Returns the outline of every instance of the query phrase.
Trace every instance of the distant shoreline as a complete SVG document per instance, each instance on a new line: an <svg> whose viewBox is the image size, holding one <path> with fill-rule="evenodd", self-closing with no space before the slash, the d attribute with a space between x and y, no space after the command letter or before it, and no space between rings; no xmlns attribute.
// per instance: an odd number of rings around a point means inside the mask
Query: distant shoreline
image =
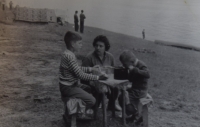
<svg viewBox="0 0 200 127"><path fill-rule="evenodd" d="M177 43L173 42L159 40L155 40L154 43L157 44L167 46L175 47L184 49L191 50L200 51L200 48L190 45Z"/></svg>
<svg viewBox="0 0 200 127"><path fill-rule="evenodd" d="M152 42L159 45L168 46L179 48L189 50L200 51L200 47L196 47L192 45L184 44L179 43L170 41L158 40L152 41L154 40L145 40L144 38L145 41ZM129 35L117 32L111 31L110 32L121 34L127 36L129 36L143 40L142 38ZM108 31L110 30L106 30L101 28L89 26L85 26L88 27L96 29L99 29L107 31ZM68 23L72 25L74 24Z"/></svg>
<svg viewBox="0 0 200 127"><path fill-rule="evenodd" d="M136 38L142 41L152 42L152 43L160 45L173 47L189 50L200 51L200 47L196 47L191 45L183 44L169 41L159 40L151 41L153 40L145 40L144 38L144 40L141 38L129 35L118 32L111 31L96 27L90 26L84 26L86 27L94 29L94 30L97 29L101 30L102 31L106 31L119 34L127 36ZM25 21L14 21L15 22L12 24L23 23L32 24L30 23ZM69 26L74 27L74 24L72 23L66 23L66 25L71 25ZM44 23L32 23L33 24L44 25ZM7 25L5 23L1 22L0 23L1 24ZM92 29L90 29L88 32L91 32L93 31L89 31ZM13 25L11 24L13 23L9 24L9 25ZM52 24L51 22L50 24Z"/></svg>
<svg viewBox="0 0 200 127"><path fill-rule="evenodd" d="M176 42L163 40L159 40L155 39L154 41L152 40L148 40L144 39L146 41L151 42L155 44L166 46L168 46L184 49L189 50L200 51L200 47L196 47L192 45L178 43ZM142 38L138 37L125 34L118 32L108 30L104 30L106 29L90 26L84 26L87 27L97 29L98 29L111 32L127 36L133 37L139 39L141 39L143 42L143 39ZM69 24L73 26L73 23L69 23Z"/></svg>

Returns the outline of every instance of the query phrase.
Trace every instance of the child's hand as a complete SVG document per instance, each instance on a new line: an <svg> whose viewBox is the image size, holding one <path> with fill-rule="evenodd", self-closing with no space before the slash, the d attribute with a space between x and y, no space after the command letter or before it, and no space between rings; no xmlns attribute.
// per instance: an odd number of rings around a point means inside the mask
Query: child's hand
<svg viewBox="0 0 200 127"><path fill-rule="evenodd" d="M101 69L99 65L96 65L92 67L92 71L97 71L101 72Z"/></svg>
<svg viewBox="0 0 200 127"><path fill-rule="evenodd" d="M92 71L93 72L100 72L100 69L98 68L94 68L93 66Z"/></svg>
<svg viewBox="0 0 200 127"><path fill-rule="evenodd" d="M103 74L97 69L92 69L92 74L99 76Z"/></svg>
<svg viewBox="0 0 200 127"><path fill-rule="evenodd" d="M131 65L127 68L131 71L135 68L133 65Z"/></svg>
<svg viewBox="0 0 200 127"><path fill-rule="evenodd" d="M100 68L100 65L96 65L94 66L92 67L94 68Z"/></svg>
<svg viewBox="0 0 200 127"><path fill-rule="evenodd" d="M99 80L104 80L108 79L108 75L107 74L103 74L99 76Z"/></svg>
<svg viewBox="0 0 200 127"><path fill-rule="evenodd" d="M133 69L132 67L130 71L133 73L138 73L138 68L137 67L133 67Z"/></svg>

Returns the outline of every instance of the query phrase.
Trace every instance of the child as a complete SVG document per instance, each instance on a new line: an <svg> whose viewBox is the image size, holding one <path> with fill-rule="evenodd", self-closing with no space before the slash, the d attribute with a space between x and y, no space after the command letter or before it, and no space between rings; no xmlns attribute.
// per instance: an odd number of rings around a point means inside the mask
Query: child
<svg viewBox="0 0 200 127"><path fill-rule="evenodd" d="M141 98L143 98L147 96L148 88L148 83L147 85L148 78L150 78L149 72L146 65L142 61L138 60L132 52L128 50L125 50L120 56L120 58L119 58L124 67L129 70L129 76L128 78L131 83L132 81L132 86L128 91L128 97L126 94L126 112L127 116L133 115L133 118L137 116L135 115L138 115L137 107L139 102L140 97Z"/></svg>
<svg viewBox="0 0 200 127"><path fill-rule="evenodd" d="M86 85L82 84L79 83L79 80L102 80L106 79L106 76L104 75L97 76L95 75L87 74L87 72L89 73L97 70L96 68L86 67L79 67L74 53L79 51L82 46L82 40L81 36L76 33L68 31L65 35L64 39L66 46L67 49L64 52L61 57L61 61L59 71L59 82L61 95L64 99L65 97L72 98L78 98L82 100L86 103L86 108L90 108L95 105L96 100L95 99L92 95L87 92L90 92L90 87Z"/></svg>

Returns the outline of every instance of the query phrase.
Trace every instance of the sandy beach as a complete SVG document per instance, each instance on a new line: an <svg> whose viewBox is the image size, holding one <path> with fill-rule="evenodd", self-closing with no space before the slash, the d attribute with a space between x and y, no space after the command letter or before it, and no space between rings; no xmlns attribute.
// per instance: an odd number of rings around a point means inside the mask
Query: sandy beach
<svg viewBox="0 0 200 127"><path fill-rule="evenodd" d="M63 51L65 46L63 39L65 32L69 30L73 30L73 26L70 24L64 26L60 26L56 24L49 24L45 25L22 23L15 23L12 25L8 25L0 24L0 28L6 29L0 31L0 127L64 127L64 123L62 119L63 108L58 85L58 71L60 59L60 55ZM200 123L200 77L200 70L199 66L200 60L200 52L173 47L158 45L151 41L144 40L131 36L125 35L87 26L83 35L83 47L80 54L84 56L90 51L93 51L92 43L94 38L98 35L103 34L107 36L110 41L111 45L110 51L114 56L116 60L116 65L120 65L118 58L120 53L125 49L129 49L133 51L137 57L145 62L149 68L151 76L149 83L149 92L155 100L154 107L149 109L149 127L199 127ZM89 122L78 122L78 127L102 127L102 114L100 110L98 117L98 120ZM118 118L113 119L109 111L109 120L108 118L109 127L122 127L122 124ZM128 127L132 127L131 123Z"/></svg>

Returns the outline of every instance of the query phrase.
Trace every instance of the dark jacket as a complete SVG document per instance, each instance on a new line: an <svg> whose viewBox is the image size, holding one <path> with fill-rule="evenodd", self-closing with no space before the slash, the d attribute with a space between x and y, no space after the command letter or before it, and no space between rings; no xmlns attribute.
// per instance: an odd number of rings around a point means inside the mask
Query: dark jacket
<svg viewBox="0 0 200 127"><path fill-rule="evenodd" d="M84 22L85 17L86 18L84 14L82 12L80 15L80 21L83 22Z"/></svg>
<svg viewBox="0 0 200 127"><path fill-rule="evenodd" d="M150 75L147 67L142 61L138 61L135 68L131 71L130 70L129 77L129 81L132 82L132 88L129 90L129 94L133 94L131 96L135 98L140 98L145 97L148 91L148 80L150 77Z"/></svg>
<svg viewBox="0 0 200 127"><path fill-rule="evenodd" d="M79 22L77 14L74 14L74 23L78 23Z"/></svg>

